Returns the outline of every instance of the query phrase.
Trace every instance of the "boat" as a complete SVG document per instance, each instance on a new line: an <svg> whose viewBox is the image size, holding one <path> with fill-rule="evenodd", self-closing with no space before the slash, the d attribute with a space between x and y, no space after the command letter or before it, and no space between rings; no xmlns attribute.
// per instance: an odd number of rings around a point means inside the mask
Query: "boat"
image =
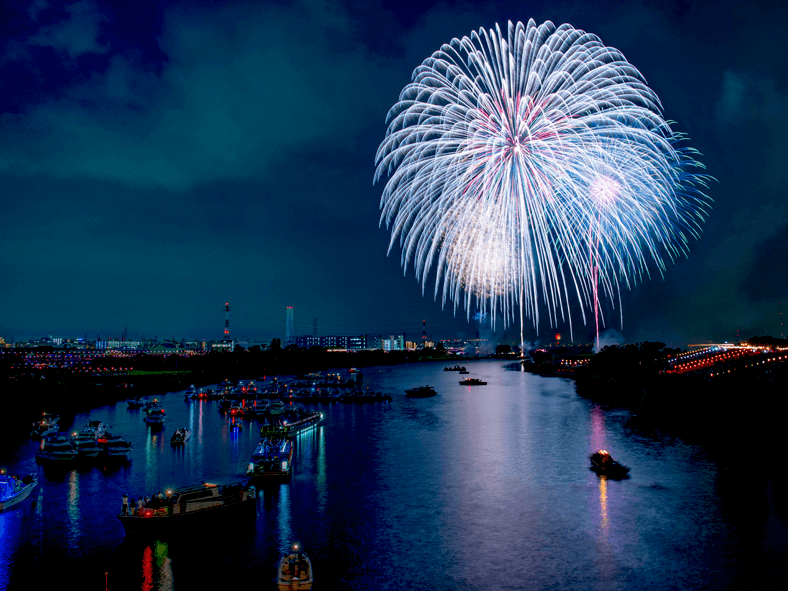
<svg viewBox="0 0 788 591"><path fill-rule="evenodd" d="M285 415L274 421L263 424L260 431L261 437L272 437L276 438L280 437L291 438L306 430L317 426L323 418L323 412L311 411L297 408L288 411Z"/></svg>
<svg viewBox="0 0 788 591"><path fill-rule="evenodd" d="M111 433L107 433L104 438L99 438L98 442L102 449L106 458L112 460L128 460L133 449L132 444L124 440L121 436L113 435Z"/></svg>
<svg viewBox="0 0 788 591"><path fill-rule="evenodd" d="M242 430L243 426L243 422L240 416L236 417L237 416L231 416L228 420L228 424L230 429L234 431Z"/></svg>
<svg viewBox="0 0 788 591"><path fill-rule="evenodd" d="M38 483L37 475L33 474L28 474L20 478L19 476L7 475L4 470L0 470L0 512L1 512L23 501L27 498Z"/></svg>
<svg viewBox="0 0 788 591"><path fill-rule="evenodd" d="M607 450L599 450L590 456L591 465L591 469L598 474L607 476L611 478L623 478L628 477L630 468L616 462Z"/></svg>
<svg viewBox="0 0 788 591"><path fill-rule="evenodd" d="M142 407L145 403L142 398L138 396L138 397L126 400L127 405L129 409L138 409Z"/></svg>
<svg viewBox="0 0 788 591"><path fill-rule="evenodd" d="M285 412L286 408L285 404L282 400L278 399L270 400L268 412L272 415L279 415Z"/></svg>
<svg viewBox="0 0 788 591"><path fill-rule="evenodd" d="M288 554L282 556L278 564L277 579L277 587L278 591L302 591L311 589L313 582L313 575L311 561L298 543L294 543L291 548Z"/></svg>
<svg viewBox="0 0 788 591"><path fill-rule="evenodd" d="M144 410L147 412L151 410L152 409L158 408L162 408L162 404L155 398L151 400L147 400L144 404Z"/></svg>
<svg viewBox="0 0 788 591"><path fill-rule="evenodd" d="M236 417L236 416L240 418L244 416L245 411L244 406L240 403L236 402L231 404L228 410L228 415L231 416Z"/></svg>
<svg viewBox="0 0 788 591"><path fill-rule="evenodd" d="M459 371L459 374L463 375L465 374L469 374L470 372L464 368Z"/></svg>
<svg viewBox="0 0 788 591"><path fill-rule="evenodd" d="M426 385L405 390L406 394L406 397L417 398L424 398L434 396L437 394L433 387Z"/></svg>
<svg viewBox="0 0 788 591"><path fill-rule="evenodd" d="M468 378L459 382L460 385L466 385L470 386L475 385L487 385L487 382L474 378Z"/></svg>
<svg viewBox="0 0 788 591"><path fill-rule="evenodd" d="M42 439L41 446L36 453L36 460L51 463L64 463L72 461L77 457L78 450L76 444L68 437L62 434L57 435Z"/></svg>
<svg viewBox="0 0 788 591"><path fill-rule="evenodd" d="M198 527L214 524L225 528L233 523L232 516L246 510L250 510L250 519L254 520L257 495L255 487L249 484L248 480L206 482L173 489L151 500L140 508L130 507L117 516L123 525L126 534L161 534L182 532L192 525Z"/></svg>
<svg viewBox="0 0 788 591"><path fill-rule="evenodd" d="M185 394L186 398L190 398L196 393L196 389L194 384L192 384L186 389Z"/></svg>
<svg viewBox="0 0 788 591"><path fill-rule="evenodd" d="M159 407L152 407L146 411L147 415L145 418L145 422L149 425L162 425L164 422L166 413L163 408Z"/></svg>
<svg viewBox="0 0 788 591"><path fill-rule="evenodd" d="M293 445L290 439L283 437L263 437L251 458L247 468L247 476L251 478L263 478L267 479L288 478L291 474L293 450Z"/></svg>
<svg viewBox="0 0 788 591"><path fill-rule="evenodd" d="M190 439L191 433L189 429L184 428L176 429L171 438L171 444L175 445L179 445L184 443Z"/></svg>
<svg viewBox="0 0 788 591"><path fill-rule="evenodd" d="M41 417L42 418L32 424L34 428L30 434L30 438L42 438L58 432L58 424L60 416L52 413L43 412Z"/></svg>
<svg viewBox="0 0 788 591"><path fill-rule="evenodd" d="M450 371L465 372L466 368L462 366L456 365L453 367L446 367L445 366L444 371Z"/></svg>
<svg viewBox="0 0 788 591"><path fill-rule="evenodd" d="M76 446L77 450L77 456L82 459L95 458L101 453L102 448L97 442L97 438L96 429L89 425L79 431L71 432L71 439Z"/></svg>

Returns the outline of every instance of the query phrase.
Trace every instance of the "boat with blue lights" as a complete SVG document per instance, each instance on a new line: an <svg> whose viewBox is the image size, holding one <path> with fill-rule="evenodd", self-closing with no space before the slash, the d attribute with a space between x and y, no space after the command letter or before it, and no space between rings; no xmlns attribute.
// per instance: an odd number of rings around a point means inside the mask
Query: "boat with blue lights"
<svg viewBox="0 0 788 591"><path fill-rule="evenodd" d="M159 497L155 497L139 508L126 506L117 517L123 525L126 534L147 534L156 535L181 532L191 527L223 524L223 528L235 522L232 517L249 510L250 519L254 520L257 495L256 488L245 480L216 480L168 490Z"/></svg>
<svg viewBox="0 0 788 591"><path fill-rule="evenodd" d="M294 408L287 411L274 420L263 424L261 428L261 437L276 437L293 438L302 432L315 427L323 420L323 412L307 410L299 408Z"/></svg>
<svg viewBox="0 0 788 591"><path fill-rule="evenodd" d="M292 468L293 446L292 440L285 437L263 437L251 458L247 468L247 476L251 478L258 478L269 480L289 478Z"/></svg>
<svg viewBox="0 0 788 591"><path fill-rule="evenodd" d="M23 501L27 498L38 483L37 475L33 474L28 474L22 477L11 475L7 475L4 470L0 470L0 512L1 512Z"/></svg>

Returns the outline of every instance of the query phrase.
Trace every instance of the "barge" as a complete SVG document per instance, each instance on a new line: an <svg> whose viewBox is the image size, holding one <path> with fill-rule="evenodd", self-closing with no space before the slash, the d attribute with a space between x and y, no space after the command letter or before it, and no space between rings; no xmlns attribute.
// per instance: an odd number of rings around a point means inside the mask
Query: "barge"
<svg viewBox="0 0 788 591"><path fill-rule="evenodd" d="M232 517L248 510L253 518L257 497L256 488L248 483L248 479L243 481L207 482L170 490L156 497L139 507L125 507L117 517L123 525L126 534L155 534L178 533L193 526L202 527L213 524L228 524L233 522Z"/></svg>
<svg viewBox="0 0 788 591"><path fill-rule="evenodd" d="M304 431L317 426L323 418L323 413L316 411L309 411L301 409L288 410L273 422L264 424L261 428L261 437L288 438L292 438Z"/></svg>

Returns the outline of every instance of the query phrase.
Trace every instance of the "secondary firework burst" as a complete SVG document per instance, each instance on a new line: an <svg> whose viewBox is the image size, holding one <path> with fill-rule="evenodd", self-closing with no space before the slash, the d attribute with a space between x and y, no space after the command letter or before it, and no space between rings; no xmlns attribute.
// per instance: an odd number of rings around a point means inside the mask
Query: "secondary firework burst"
<svg viewBox="0 0 788 591"><path fill-rule="evenodd" d="M381 199L381 223L392 230L389 251L399 242L405 270L411 262L424 290L433 264L436 268L435 296L465 307L468 317L474 308L510 324L519 316L521 335L525 316L538 328L542 309L552 326L572 319L570 308L577 303L584 324L590 311L599 327L599 297L620 305L620 287L630 288L656 269L662 275L666 261L688 253L689 237L697 237L711 202L705 193L708 179L691 148L663 117L661 103L638 70L616 49L605 46L598 37L566 24L557 27L548 21L538 26L532 21L509 25L505 36L498 27L450 41L415 69L412 79L388 114L386 135L377 152L375 182L388 177Z"/></svg>

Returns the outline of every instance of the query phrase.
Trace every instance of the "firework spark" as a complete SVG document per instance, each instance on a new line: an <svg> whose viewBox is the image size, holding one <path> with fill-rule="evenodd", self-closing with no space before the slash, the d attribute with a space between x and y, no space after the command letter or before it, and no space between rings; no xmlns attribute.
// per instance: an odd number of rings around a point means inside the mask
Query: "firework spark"
<svg viewBox="0 0 788 591"><path fill-rule="evenodd" d="M605 46L598 37L565 24L556 28L550 21L538 26L532 20L526 25L509 23L506 37L498 27L452 40L420 65L387 116L387 133L377 152L375 183L388 176L381 200L381 223L392 230L389 252L399 240L404 270L412 262L424 291L431 266L436 266L435 296L471 311L473 307L509 323L528 316L538 329L541 309L545 309L551 326L570 319L570 303L577 301L585 323L587 308L597 317L599 292L615 305L622 285L628 288L650 274L649 264L663 273L666 261L688 253L689 237L697 237L710 203L704 192L708 179L694 153L663 117L659 100L638 70L616 49Z"/></svg>

